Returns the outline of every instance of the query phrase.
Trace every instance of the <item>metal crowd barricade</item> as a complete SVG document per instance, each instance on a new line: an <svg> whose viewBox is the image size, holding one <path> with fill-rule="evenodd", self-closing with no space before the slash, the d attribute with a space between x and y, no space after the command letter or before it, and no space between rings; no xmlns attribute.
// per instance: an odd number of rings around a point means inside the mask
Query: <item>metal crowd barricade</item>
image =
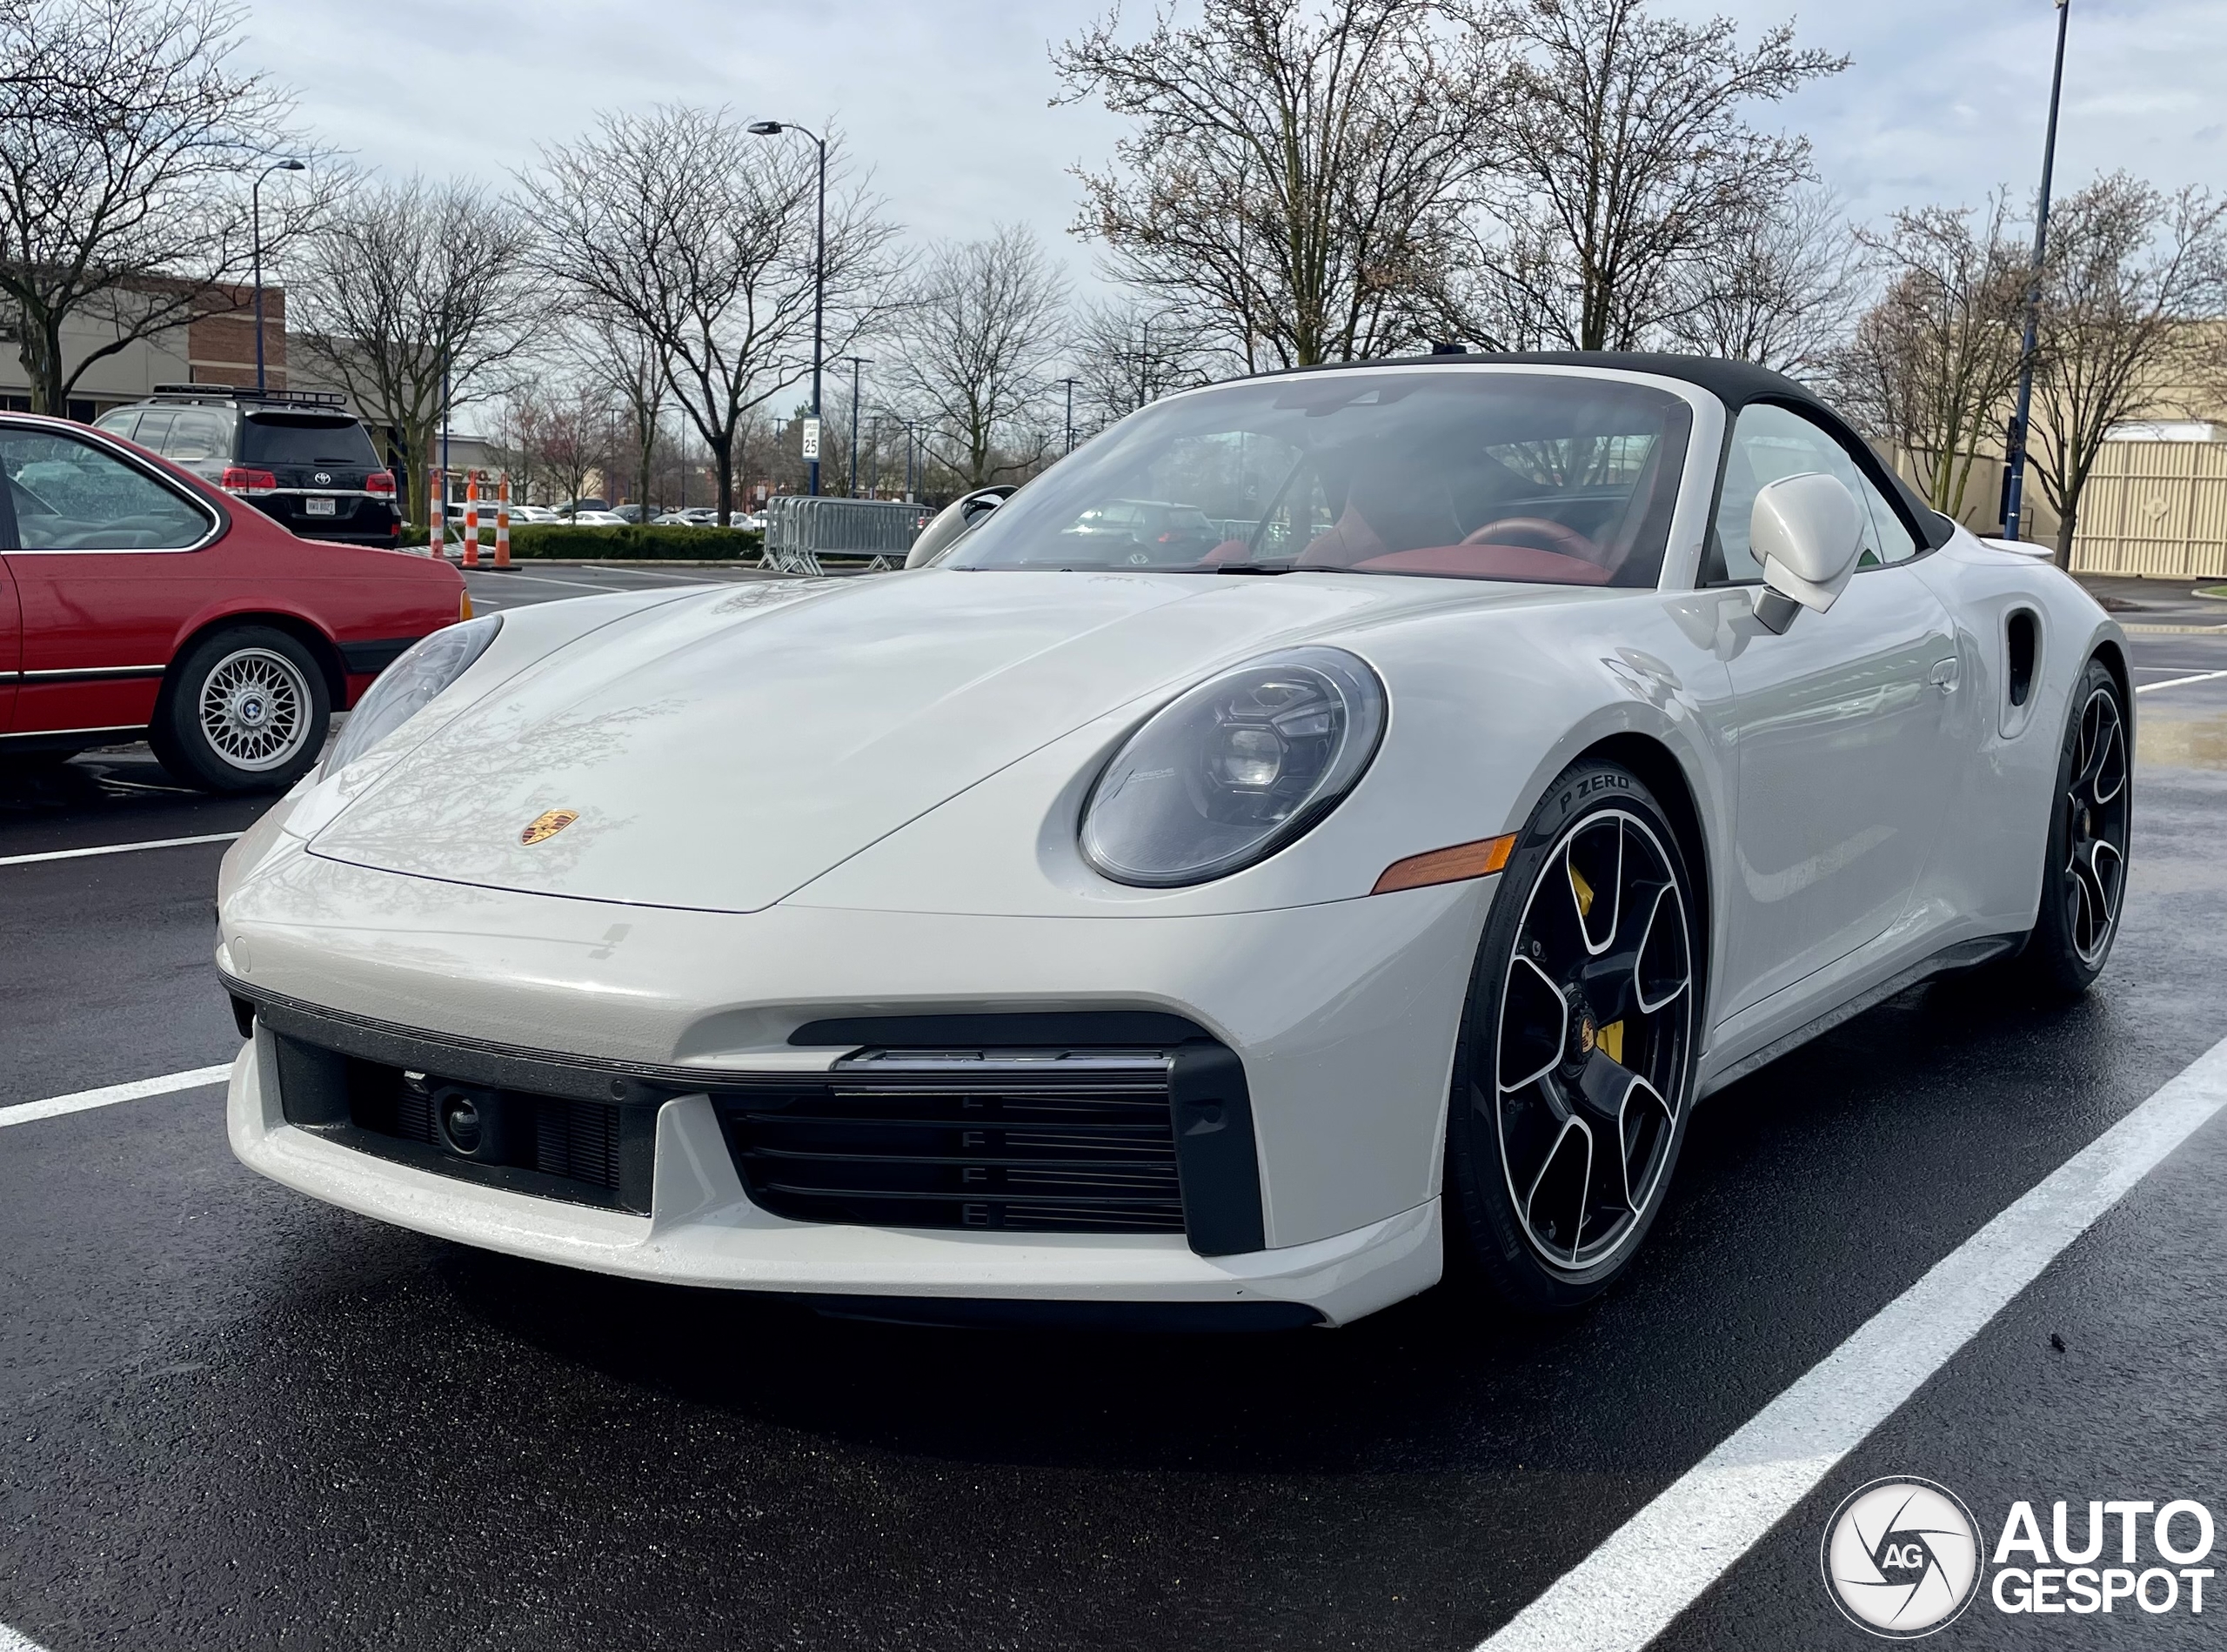
<svg viewBox="0 0 2227 1652"><path fill-rule="evenodd" d="M772 498L766 507L761 565L783 572L816 576L823 573L822 558L865 558L871 572L901 566L913 542L933 515L933 508L918 504L790 494Z"/></svg>

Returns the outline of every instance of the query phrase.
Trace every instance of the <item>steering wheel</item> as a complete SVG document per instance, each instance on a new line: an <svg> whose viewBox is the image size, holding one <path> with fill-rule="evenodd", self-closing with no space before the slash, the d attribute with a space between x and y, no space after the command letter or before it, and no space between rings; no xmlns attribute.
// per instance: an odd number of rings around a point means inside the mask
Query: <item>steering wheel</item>
<svg viewBox="0 0 2227 1652"><path fill-rule="evenodd" d="M1552 519L1533 517L1511 517L1489 523L1467 535L1461 543L1466 545L1502 542L1500 536L1508 532L1519 532L1543 538L1550 543L1546 548L1600 566L1602 562L1602 549L1588 537Z"/></svg>

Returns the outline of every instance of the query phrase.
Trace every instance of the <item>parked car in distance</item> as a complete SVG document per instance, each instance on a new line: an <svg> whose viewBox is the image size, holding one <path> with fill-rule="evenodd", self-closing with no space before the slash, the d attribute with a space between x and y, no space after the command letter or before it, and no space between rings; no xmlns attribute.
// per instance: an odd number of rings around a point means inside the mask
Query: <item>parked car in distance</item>
<svg viewBox="0 0 2227 1652"><path fill-rule="evenodd" d="M393 547L402 523L394 476L381 461L367 431L337 394L264 391L215 385L157 385L150 399L113 410L97 421L96 428L124 438L249 503L299 538Z"/></svg>
<svg viewBox="0 0 2227 1652"><path fill-rule="evenodd" d="M585 497L559 502L553 509L558 516L568 519L576 512L591 511L605 512L609 510L608 502L599 498Z"/></svg>
<svg viewBox="0 0 2227 1652"><path fill-rule="evenodd" d="M64 757L75 751L144 738L180 782L219 793L284 789L318 759L331 713L352 706L377 676L414 643L471 612L459 574L442 562L388 548L307 542L193 470L162 459L104 429L13 412L0 415L0 754Z"/></svg>
<svg viewBox="0 0 2227 1652"><path fill-rule="evenodd" d="M513 523L550 524L564 520L560 514L549 507L514 503L511 507L511 517Z"/></svg>
<svg viewBox="0 0 2227 1652"><path fill-rule="evenodd" d="M583 508L575 512L566 513L558 518L560 525L592 526L620 526L633 525L625 518L607 510L594 510Z"/></svg>

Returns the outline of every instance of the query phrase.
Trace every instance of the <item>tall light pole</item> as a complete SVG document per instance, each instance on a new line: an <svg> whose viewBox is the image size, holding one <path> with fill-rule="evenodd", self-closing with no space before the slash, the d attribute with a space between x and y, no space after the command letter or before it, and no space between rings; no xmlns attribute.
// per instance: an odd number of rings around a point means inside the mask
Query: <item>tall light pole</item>
<svg viewBox="0 0 2227 1652"><path fill-rule="evenodd" d="M863 365L872 365L872 359L851 356L843 358L853 366L853 389L851 425L850 458L848 475L848 490L851 497L859 497L858 477L859 404Z"/></svg>
<svg viewBox="0 0 2227 1652"><path fill-rule="evenodd" d="M1074 446L1073 408L1073 391L1077 380L1071 377L1059 381L1065 386L1066 398L1064 453L1071 454Z"/></svg>
<svg viewBox="0 0 2227 1652"><path fill-rule="evenodd" d="M262 183L274 171L300 172L306 168L298 159L286 158L270 164L255 179L251 191L251 257L255 339L256 388L259 394L266 390L264 324L264 305L261 264L262 248L260 237L259 192Z"/></svg>
<svg viewBox="0 0 2227 1652"><path fill-rule="evenodd" d="M2056 0L2058 26L2036 218L2035 242L2027 299L2016 409L2010 438L2006 485L2003 536L2013 542L2020 538L2023 480L2051 188L2069 14L2069 0Z"/></svg>
<svg viewBox="0 0 2227 1652"><path fill-rule="evenodd" d="M749 123L746 130L754 135L774 136L793 130L813 141L818 151L818 176L815 240L812 415L816 429L821 415L825 280L825 230L826 171L826 144L824 138L795 123L764 120ZM820 465L817 457L809 461L809 493L817 496L820 492Z"/></svg>

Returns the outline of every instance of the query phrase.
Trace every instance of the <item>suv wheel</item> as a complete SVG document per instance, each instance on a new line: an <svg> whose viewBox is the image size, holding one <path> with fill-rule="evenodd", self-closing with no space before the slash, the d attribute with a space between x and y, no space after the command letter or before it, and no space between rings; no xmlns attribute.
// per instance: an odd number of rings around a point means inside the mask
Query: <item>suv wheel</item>
<svg viewBox="0 0 2227 1652"><path fill-rule="evenodd" d="M284 789L315 763L325 740L331 703L324 672L304 644L286 632L265 626L244 626L218 632L197 643L177 663L149 735L157 757L179 779L204 789L229 793Z"/></svg>

